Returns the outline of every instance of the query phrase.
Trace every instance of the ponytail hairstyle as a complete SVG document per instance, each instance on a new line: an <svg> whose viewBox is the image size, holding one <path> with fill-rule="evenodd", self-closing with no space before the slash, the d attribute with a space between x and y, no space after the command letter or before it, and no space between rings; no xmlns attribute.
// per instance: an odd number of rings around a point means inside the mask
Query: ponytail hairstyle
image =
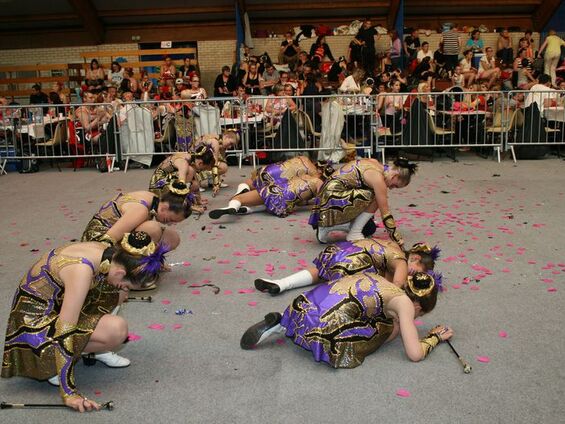
<svg viewBox="0 0 565 424"><path fill-rule="evenodd" d="M411 249L408 252L408 254L417 254L421 257L421 261L424 266L427 270L433 270L435 266L435 261L439 258L441 253L441 249L437 245L432 247L428 246L426 243L420 242L413 245Z"/></svg>
<svg viewBox="0 0 565 424"><path fill-rule="evenodd" d="M177 179L172 179L168 184L164 186L161 192L159 200L161 202L167 203L170 211L177 214L183 214L185 219L191 215L192 211L191 207L194 202L194 197L189 188L185 183Z"/></svg>
<svg viewBox="0 0 565 424"><path fill-rule="evenodd" d="M202 143L197 145L192 153L192 161L199 159L203 161L204 165L215 165L215 160L214 153L211 147L208 144Z"/></svg>
<svg viewBox="0 0 565 424"><path fill-rule="evenodd" d="M398 157L393 163L394 169L398 171L399 179L407 185L411 182L411 177L415 174L418 168L418 165L414 163L410 163L406 158L402 157Z"/></svg>
<svg viewBox="0 0 565 424"><path fill-rule="evenodd" d="M405 288L405 291L408 297L414 302L418 302L421 308L423 313L427 313L433 310L437 302L437 295L441 288L441 274L417 272L407 276L407 284Z"/></svg>
<svg viewBox="0 0 565 424"><path fill-rule="evenodd" d="M155 244L147 233L140 231L133 232L124 234L123 238L117 246L113 247L114 253L112 257L112 262L122 265L125 269L126 273L125 278L134 285L140 286L153 281L157 278L165 261L165 254L170 250L168 246L164 244Z"/></svg>

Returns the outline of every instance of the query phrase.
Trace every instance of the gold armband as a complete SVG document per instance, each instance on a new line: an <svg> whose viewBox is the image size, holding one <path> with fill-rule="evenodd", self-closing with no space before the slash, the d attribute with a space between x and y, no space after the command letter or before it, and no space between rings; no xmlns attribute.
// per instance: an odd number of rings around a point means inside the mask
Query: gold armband
<svg viewBox="0 0 565 424"><path fill-rule="evenodd" d="M441 337L434 333L430 333L426 338L420 339L420 345L422 349L424 358L427 357L430 352L441 342Z"/></svg>
<svg viewBox="0 0 565 424"><path fill-rule="evenodd" d="M98 239L98 242L104 243L110 246L111 247L115 246L117 243L117 242L114 238L110 236L107 233L103 235Z"/></svg>
<svg viewBox="0 0 565 424"><path fill-rule="evenodd" d="M219 187L219 186L221 182L220 180L219 169L217 166L213 166L212 168L213 184L215 186Z"/></svg>
<svg viewBox="0 0 565 424"><path fill-rule="evenodd" d="M396 225L395 221L391 213L387 213L383 215L382 220L386 230L393 241L394 241L400 245L404 243L402 237L398 231Z"/></svg>

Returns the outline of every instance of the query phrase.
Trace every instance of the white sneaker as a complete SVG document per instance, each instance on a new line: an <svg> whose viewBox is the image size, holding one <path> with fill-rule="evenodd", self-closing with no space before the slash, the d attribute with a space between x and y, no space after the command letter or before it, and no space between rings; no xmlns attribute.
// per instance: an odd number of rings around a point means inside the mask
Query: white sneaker
<svg viewBox="0 0 565 424"><path fill-rule="evenodd" d="M60 376L56 375L47 380L48 383L53 386L60 386L60 382L59 377Z"/></svg>
<svg viewBox="0 0 565 424"><path fill-rule="evenodd" d="M223 182L220 184L221 189L222 188L226 188L230 186L229 185Z"/></svg>
<svg viewBox="0 0 565 424"><path fill-rule="evenodd" d="M129 366L131 362L130 360L117 354L114 352L106 352L104 353L98 353L94 355L96 360L102 362L107 366L113 368L120 368Z"/></svg>

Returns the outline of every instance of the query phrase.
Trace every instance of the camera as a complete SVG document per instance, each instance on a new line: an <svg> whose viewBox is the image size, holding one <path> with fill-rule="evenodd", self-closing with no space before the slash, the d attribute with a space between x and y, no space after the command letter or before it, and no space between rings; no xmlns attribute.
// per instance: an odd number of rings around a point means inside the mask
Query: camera
<svg viewBox="0 0 565 424"><path fill-rule="evenodd" d="M373 86L375 83L374 79L370 77L365 80L365 84L368 86Z"/></svg>

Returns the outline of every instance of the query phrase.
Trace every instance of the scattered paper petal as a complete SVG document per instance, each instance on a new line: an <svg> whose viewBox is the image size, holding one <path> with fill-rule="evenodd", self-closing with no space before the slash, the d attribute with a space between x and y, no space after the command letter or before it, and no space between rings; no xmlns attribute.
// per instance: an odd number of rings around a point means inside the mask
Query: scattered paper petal
<svg viewBox="0 0 565 424"><path fill-rule="evenodd" d="M171 304L171 301L167 299L164 299L160 302L164 305L168 305Z"/></svg>
<svg viewBox="0 0 565 424"><path fill-rule="evenodd" d="M396 391L396 395L399 397L401 397L406 398L411 396L411 394L408 390L404 389L399 389Z"/></svg>
<svg viewBox="0 0 565 424"><path fill-rule="evenodd" d="M162 331L166 327L162 324L152 324L148 326L149 329Z"/></svg>
<svg viewBox="0 0 565 424"><path fill-rule="evenodd" d="M138 341L142 339L142 337L132 332L128 334L128 341Z"/></svg>
<svg viewBox="0 0 565 424"><path fill-rule="evenodd" d="M253 307L257 305L257 302L255 301L251 301L247 303L249 304L248 305Z"/></svg>
<svg viewBox="0 0 565 424"><path fill-rule="evenodd" d="M182 328L182 324L175 324L172 326L173 330L177 330L181 328Z"/></svg>
<svg viewBox="0 0 565 424"><path fill-rule="evenodd" d="M286 343L285 339L281 338L279 338L275 340L276 344L280 345L284 345Z"/></svg>
<svg viewBox="0 0 565 424"><path fill-rule="evenodd" d="M499 331L498 336L499 334L499 337L503 338L507 338L508 335L507 332L503 331Z"/></svg>
<svg viewBox="0 0 565 424"><path fill-rule="evenodd" d="M550 287L546 290L549 292L556 292L557 290L558 289L554 287Z"/></svg>
<svg viewBox="0 0 565 424"><path fill-rule="evenodd" d="M479 362L485 363L489 363L490 362L490 358L487 356L477 356L476 359Z"/></svg>

